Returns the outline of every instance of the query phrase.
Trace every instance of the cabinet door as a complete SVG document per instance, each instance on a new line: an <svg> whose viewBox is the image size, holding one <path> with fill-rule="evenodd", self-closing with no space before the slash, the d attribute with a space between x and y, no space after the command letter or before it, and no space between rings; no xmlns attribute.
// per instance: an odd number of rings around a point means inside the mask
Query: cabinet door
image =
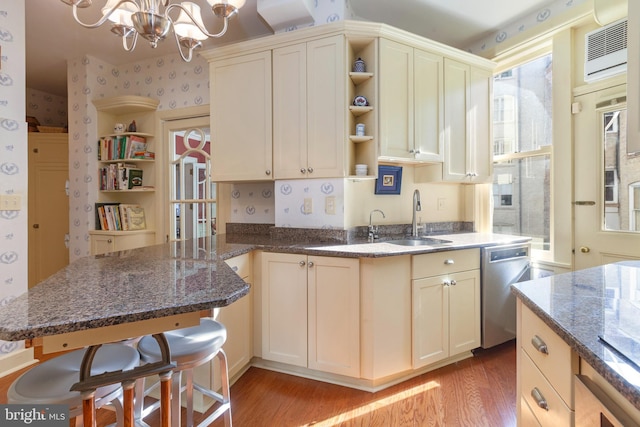
<svg viewBox="0 0 640 427"><path fill-rule="evenodd" d="M307 65L306 44L305 43L273 50L273 125L274 179L299 179L307 176Z"/></svg>
<svg viewBox="0 0 640 427"><path fill-rule="evenodd" d="M350 258L318 257L309 256L308 261L308 280L309 352L308 368L360 378L360 338L359 317L360 313L359 260Z"/></svg>
<svg viewBox="0 0 640 427"><path fill-rule="evenodd" d="M313 41L307 44L307 89L308 93L307 112L308 133L307 138L307 169L309 178L342 177L346 176L345 165L346 151L345 134L345 108L344 104L346 87L345 58L345 43L344 36L340 35Z"/></svg>
<svg viewBox="0 0 640 427"><path fill-rule="evenodd" d="M232 378L244 369L250 362L253 355L252 346L253 339L252 334L252 328L253 318L252 314L253 306L253 288L249 294L243 297L229 305L221 308L218 315L217 320L224 324L227 329L227 339L223 347L227 356L229 375ZM246 254L227 260L226 263L248 283L252 283L250 254Z"/></svg>
<svg viewBox="0 0 640 427"><path fill-rule="evenodd" d="M447 276L438 276L413 280L413 368L416 369L436 362L446 358L449 354L449 309L447 288L444 283Z"/></svg>
<svg viewBox="0 0 640 427"><path fill-rule="evenodd" d="M307 275L306 256L293 254L263 253L261 267L262 291L262 359L269 360L307 367Z"/></svg>
<svg viewBox="0 0 640 427"><path fill-rule="evenodd" d="M271 51L268 51L210 63L211 105L212 181L272 180L272 108Z"/></svg>
<svg viewBox="0 0 640 427"><path fill-rule="evenodd" d="M491 120L492 98L492 88L493 78L492 73L486 70L479 69L471 67L470 72L470 100L468 113L470 142L469 159L468 161L471 166L471 181L476 183L485 182L491 182L493 162L492 157L492 124Z"/></svg>
<svg viewBox="0 0 640 427"><path fill-rule="evenodd" d="M443 56L434 54L414 48L414 140L415 160L443 162L443 138L442 134L443 126L443 96L442 92L443 84Z"/></svg>
<svg viewBox="0 0 640 427"><path fill-rule="evenodd" d="M413 82L414 76L413 48L381 38L380 43L380 71L379 75L380 95L379 115L380 125L380 156L385 158L408 159L413 159L414 139L414 118L413 114L414 92Z"/></svg>
<svg viewBox="0 0 640 427"><path fill-rule="evenodd" d="M470 67L465 64L445 58L444 63L444 137L445 158L442 176L444 180L461 181L467 180L469 171L468 160L468 139L467 116L469 97Z"/></svg>
<svg viewBox="0 0 640 427"><path fill-rule="evenodd" d="M451 285L447 287L449 295L449 355L452 356L477 348L481 345L480 304L480 275L479 270L473 270L457 273L451 276Z"/></svg>

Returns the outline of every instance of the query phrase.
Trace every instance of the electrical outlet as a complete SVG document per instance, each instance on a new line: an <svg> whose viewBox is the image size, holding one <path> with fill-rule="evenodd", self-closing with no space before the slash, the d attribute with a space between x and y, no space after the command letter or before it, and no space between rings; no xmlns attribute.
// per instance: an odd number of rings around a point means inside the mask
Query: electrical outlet
<svg viewBox="0 0 640 427"><path fill-rule="evenodd" d="M444 198L438 198L437 201L437 210L441 211L446 209L446 199Z"/></svg>
<svg viewBox="0 0 640 427"><path fill-rule="evenodd" d="M325 199L325 213L329 215L335 215L335 205L336 201L335 200L335 196L327 196Z"/></svg>
<svg viewBox="0 0 640 427"><path fill-rule="evenodd" d="M304 213L306 214L310 214L313 212L312 199L313 198L305 198L304 201Z"/></svg>
<svg viewBox="0 0 640 427"><path fill-rule="evenodd" d="M21 203L21 198L19 194L11 194L9 195L0 195L0 211L19 211Z"/></svg>

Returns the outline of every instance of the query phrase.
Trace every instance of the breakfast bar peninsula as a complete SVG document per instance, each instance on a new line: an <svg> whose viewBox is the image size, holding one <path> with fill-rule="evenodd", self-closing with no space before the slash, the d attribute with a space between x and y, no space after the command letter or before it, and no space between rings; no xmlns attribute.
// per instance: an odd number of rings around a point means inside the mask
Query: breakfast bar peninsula
<svg viewBox="0 0 640 427"><path fill-rule="evenodd" d="M83 258L78 260L0 308L0 339L10 341L42 338L43 353L86 347L94 348L102 344L145 335L154 335L162 347L163 331L198 325L201 311L229 305L249 293L249 286L225 263L225 259L251 251L250 245L226 245L221 252L224 256L218 254L215 238L171 243ZM150 373L162 373L171 368L168 347L163 361L167 364ZM143 373L130 373L133 379Z"/></svg>

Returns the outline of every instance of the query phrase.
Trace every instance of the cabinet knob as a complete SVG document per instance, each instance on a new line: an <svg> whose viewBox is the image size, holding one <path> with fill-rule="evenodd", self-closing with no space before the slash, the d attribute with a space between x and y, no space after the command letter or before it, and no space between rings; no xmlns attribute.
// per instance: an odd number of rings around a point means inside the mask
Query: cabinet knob
<svg viewBox="0 0 640 427"><path fill-rule="evenodd" d="M33 224L33 226L31 226L35 229L38 229L39 228L39 224Z"/></svg>
<svg viewBox="0 0 640 427"><path fill-rule="evenodd" d="M457 284L456 280L451 280L450 285L451 283L451 287L452 286L458 285Z"/></svg>
<svg viewBox="0 0 640 427"><path fill-rule="evenodd" d="M309 167L308 170L309 173L313 173L314 169L311 167Z"/></svg>
<svg viewBox="0 0 640 427"><path fill-rule="evenodd" d="M107 241L107 243L112 243L113 241L110 237Z"/></svg>
<svg viewBox="0 0 640 427"><path fill-rule="evenodd" d="M267 170L266 169L265 174L269 176L271 174L271 170Z"/></svg>
<svg viewBox="0 0 640 427"><path fill-rule="evenodd" d="M299 264L302 268L304 266L306 265L305 261L300 261Z"/></svg>
<svg viewBox="0 0 640 427"><path fill-rule="evenodd" d="M410 154L414 154L416 151L414 149L410 149L409 152Z"/></svg>
<svg viewBox="0 0 640 427"><path fill-rule="evenodd" d="M539 336L535 335L534 336L531 340L531 342L535 349L541 353L545 354L549 354L547 345L546 344Z"/></svg>
<svg viewBox="0 0 640 427"><path fill-rule="evenodd" d="M452 265L454 264L454 260L452 259L446 259L444 262L445 265Z"/></svg>
<svg viewBox="0 0 640 427"><path fill-rule="evenodd" d="M531 390L531 395L536 402L537 405L541 408L547 411L549 411L548 403L547 402L543 395L536 386Z"/></svg>
<svg viewBox="0 0 640 427"><path fill-rule="evenodd" d="M314 262L313 261L309 261L308 263L308 267L311 268L314 266Z"/></svg>
<svg viewBox="0 0 640 427"><path fill-rule="evenodd" d="M306 169L305 168L301 168L300 171L303 175L304 174L306 173Z"/></svg>
<svg viewBox="0 0 640 427"><path fill-rule="evenodd" d="M33 151L35 153L39 153L39 149L38 148L34 148Z"/></svg>
<svg viewBox="0 0 640 427"><path fill-rule="evenodd" d="M450 286L451 282L450 284L450 281L446 280L444 281L443 282L443 286L447 287Z"/></svg>
<svg viewBox="0 0 640 427"><path fill-rule="evenodd" d="M580 248L580 252L585 254L590 252L590 248L584 246Z"/></svg>

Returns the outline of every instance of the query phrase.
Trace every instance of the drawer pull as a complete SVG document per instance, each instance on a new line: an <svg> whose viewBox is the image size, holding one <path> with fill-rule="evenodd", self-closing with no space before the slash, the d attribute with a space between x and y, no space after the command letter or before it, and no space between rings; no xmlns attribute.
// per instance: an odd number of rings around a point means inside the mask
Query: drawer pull
<svg viewBox="0 0 640 427"><path fill-rule="evenodd" d="M531 342L535 349L541 353L545 354L549 354L547 345L546 344L539 336L535 335L534 336L531 340Z"/></svg>
<svg viewBox="0 0 640 427"><path fill-rule="evenodd" d="M446 259L444 262L445 265L452 265L454 264L454 260L452 259Z"/></svg>
<svg viewBox="0 0 640 427"><path fill-rule="evenodd" d="M542 394L537 387L534 387L531 392L531 395L536 402L537 406L547 411L549 411L548 403Z"/></svg>

